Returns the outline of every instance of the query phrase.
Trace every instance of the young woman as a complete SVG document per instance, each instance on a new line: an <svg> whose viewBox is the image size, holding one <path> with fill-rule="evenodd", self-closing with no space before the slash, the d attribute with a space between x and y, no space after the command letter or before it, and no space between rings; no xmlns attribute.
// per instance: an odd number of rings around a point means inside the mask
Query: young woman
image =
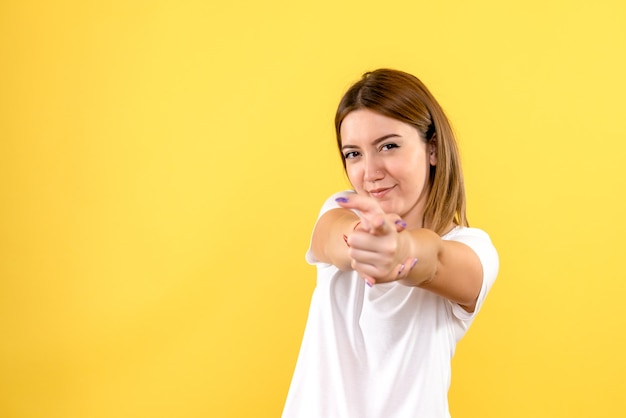
<svg viewBox="0 0 626 418"><path fill-rule="evenodd" d="M409 74L397 70L380 69L366 74L342 98L335 117L337 142L346 172L354 190L335 194L324 203L312 235L311 246L306 256L308 262L317 266L318 276L300 353L282 417L356 417L360 418L421 417L450 417L447 398L450 381L450 362L456 346L476 315L497 275L498 255L487 234L468 225L465 212L465 195L459 155L451 127L442 109L421 81Z"/></svg>

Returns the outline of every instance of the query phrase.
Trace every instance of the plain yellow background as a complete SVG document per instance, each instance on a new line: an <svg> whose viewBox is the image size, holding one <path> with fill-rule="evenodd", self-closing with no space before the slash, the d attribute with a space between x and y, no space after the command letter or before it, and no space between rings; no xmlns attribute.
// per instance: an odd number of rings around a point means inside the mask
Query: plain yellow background
<svg viewBox="0 0 626 418"><path fill-rule="evenodd" d="M334 144L332 119L340 96L365 71L380 67L398 68L417 74L440 100L458 133L466 177L471 224L489 231L501 255L501 272L482 312L456 351L450 400L453 417L613 417L626 415L625 222L626 136L626 3L622 0L574 1L290 1L1 1L0 5L0 416L10 418L279 417L297 356L316 273L303 259L319 205L330 194L348 187Z"/></svg>

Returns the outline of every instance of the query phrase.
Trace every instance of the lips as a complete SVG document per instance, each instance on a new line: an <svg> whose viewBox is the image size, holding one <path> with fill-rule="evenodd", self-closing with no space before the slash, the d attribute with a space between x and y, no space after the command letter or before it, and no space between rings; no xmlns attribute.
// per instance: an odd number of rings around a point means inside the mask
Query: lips
<svg viewBox="0 0 626 418"><path fill-rule="evenodd" d="M383 188L373 189L368 191L369 195L377 199L380 199L386 196L395 186L391 186L393 187Z"/></svg>

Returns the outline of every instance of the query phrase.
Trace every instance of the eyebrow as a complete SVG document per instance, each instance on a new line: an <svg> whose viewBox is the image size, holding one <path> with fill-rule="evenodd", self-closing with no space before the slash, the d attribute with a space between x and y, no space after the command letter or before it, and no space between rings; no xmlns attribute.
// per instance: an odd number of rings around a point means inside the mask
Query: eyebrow
<svg viewBox="0 0 626 418"><path fill-rule="evenodd" d="M376 145L390 138L396 137L400 137L400 135L393 133L389 134L388 134L376 139L372 142L372 145ZM341 147L342 150L346 149L357 148L359 148L353 145L346 144Z"/></svg>

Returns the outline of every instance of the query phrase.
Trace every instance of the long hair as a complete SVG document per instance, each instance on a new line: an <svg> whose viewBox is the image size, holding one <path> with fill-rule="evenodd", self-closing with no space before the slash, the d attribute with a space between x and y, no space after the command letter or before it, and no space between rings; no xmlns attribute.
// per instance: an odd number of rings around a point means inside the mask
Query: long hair
<svg viewBox="0 0 626 418"><path fill-rule="evenodd" d="M337 143L345 170L346 163L341 150L341 142L340 128L344 119L350 112L360 109L366 109L408 124L416 128L426 143L435 145L437 154L437 164L430 167L429 192L424 214L423 225L441 235L451 222L463 226L468 226L463 178L458 149L452 128L443 110L424 84L415 76L401 71L389 69L379 69L366 74L347 91L341 100L335 116L335 124Z"/></svg>

